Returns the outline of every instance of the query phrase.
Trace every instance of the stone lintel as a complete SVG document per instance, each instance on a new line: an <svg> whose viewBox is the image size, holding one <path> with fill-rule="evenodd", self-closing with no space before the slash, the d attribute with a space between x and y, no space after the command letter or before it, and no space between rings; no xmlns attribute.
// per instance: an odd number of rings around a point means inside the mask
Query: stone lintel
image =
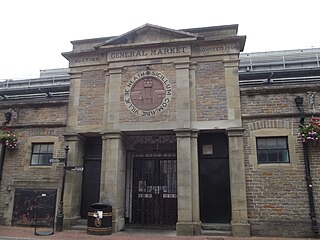
<svg viewBox="0 0 320 240"><path fill-rule="evenodd" d="M227 130L226 128L227 134L227 136L230 137L243 137L244 135L244 133L245 129L243 128L228 128Z"/></svg>

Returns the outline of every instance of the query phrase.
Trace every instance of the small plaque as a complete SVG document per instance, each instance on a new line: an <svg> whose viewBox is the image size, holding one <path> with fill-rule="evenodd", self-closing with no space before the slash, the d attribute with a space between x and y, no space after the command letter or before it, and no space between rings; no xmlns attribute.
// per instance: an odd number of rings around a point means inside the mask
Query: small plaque
<svg viewBox="0 0 320 240"><path fill-rule="evenodd" d="M202 145L202 154L205 155L213 155L213 145L211 144L205 144L207 145Z"/></svg>

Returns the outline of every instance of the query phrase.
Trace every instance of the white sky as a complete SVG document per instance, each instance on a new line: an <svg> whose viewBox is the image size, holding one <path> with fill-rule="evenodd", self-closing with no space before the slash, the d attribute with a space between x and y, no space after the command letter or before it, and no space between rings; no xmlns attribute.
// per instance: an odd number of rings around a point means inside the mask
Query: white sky
<svg viewBox="0 0 320 240"><path fill-rule="evenodd" d="M119 35L148 23L174 29L192 28L233 24L239 24L238 35L246 35L247 39L244 52L257 52L320 47L320 29L319 25L320 0L205 0L163 0L159 1L145 0L91 0L87 1L79 0L0 0L0 79L38 77L41 69L68 67L68 62L62 57L61 52L67 52L73 50L70 41L75 40L111 36Z"/></svg>

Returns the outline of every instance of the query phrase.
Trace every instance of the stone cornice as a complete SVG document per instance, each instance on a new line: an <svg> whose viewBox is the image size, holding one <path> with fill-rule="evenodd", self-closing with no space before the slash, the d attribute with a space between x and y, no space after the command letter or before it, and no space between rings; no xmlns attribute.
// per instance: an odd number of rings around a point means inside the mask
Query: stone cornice
<svg viewBox="0 0 320 240"><path fill-rule="evenodd" d="M273 113L259 114L255 113L251 114L243 114L241 115L242 119L257 119L264 118L262 119L273 118L286 118L297 117L297 119L300 115L301 114L297 112L295 113L291 112L293 113ZM310 112L309 113L305 113L306 116L311 117L312 115L316 115L316 116L320 115L320 112L313 112L315 113Z"/></svg>
<svg viewBox="0 0 320 240"><path fill-rule="evenodd" d="M300 84L296 84L294 85L287 83L289 84L280 84L282 85L274 84L267 84L263 86L259 86L249 87L240 86L240 94L243 96L266 95L269 94L273 94L294 93L299 93L309 91L320 91L320 84L310 83L305 83L304 85Z"/></svg>
<svg viewBox="0 0 320 240"><path fill-rule="evenodd" d="M68 99L64 98L62 99L58 99L54 100L50 99L33 99L29 101L25 99L17 100L11 100L1 101L1 104L0 109L6 108L11 107L9 108L24 107L28 106L33 107L42 107L51 106L49 107L55 106L59 106L68 105Z"/></svg>
<svg viewBox="0 0 320 240"><path fill-rule="evenodd" d="M32 128L56 128L65 127L67 126L66 123L62 122L59 122L55 123L39 123L23 124L11 125L10 128L15 129Z"/></svg>

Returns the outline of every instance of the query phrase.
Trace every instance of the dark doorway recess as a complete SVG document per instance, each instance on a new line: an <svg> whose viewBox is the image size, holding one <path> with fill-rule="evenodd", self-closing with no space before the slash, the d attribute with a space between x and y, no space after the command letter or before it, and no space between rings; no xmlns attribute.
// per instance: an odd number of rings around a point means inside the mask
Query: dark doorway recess
<svg viewBox="0 0 320 240"><path fill-rule="evenodd" d="M203 223L230 223L231 219L231 208L230 185L229 169L228 148L228 137L223 133L206 133L204 134L200 134L199 139L199 173L200 195L200 218Z"/></svg>
<svg viewBox="0 0 320 240"><path fill-rule="evenodd" d="M129 136L127 140L127 175L130 179L128 193L128 210L131 214L127 220L129 227L152 228L174 228L177 221L177 169L176 146L176 137L173 135L158 135L156 136Z"/></svg>
<svg viewBox="0 0 320 240"><path fill-rule="evenodd" d="M89 206L93 203L99 202L100 192L100 180L101 168L102 146L102 141L100 137L88 137L85 142L84 155L84 167L83 176L82 193L81 210L81 214L80 212L82 218L87 218L87 213L89 209Z"/></svg>

